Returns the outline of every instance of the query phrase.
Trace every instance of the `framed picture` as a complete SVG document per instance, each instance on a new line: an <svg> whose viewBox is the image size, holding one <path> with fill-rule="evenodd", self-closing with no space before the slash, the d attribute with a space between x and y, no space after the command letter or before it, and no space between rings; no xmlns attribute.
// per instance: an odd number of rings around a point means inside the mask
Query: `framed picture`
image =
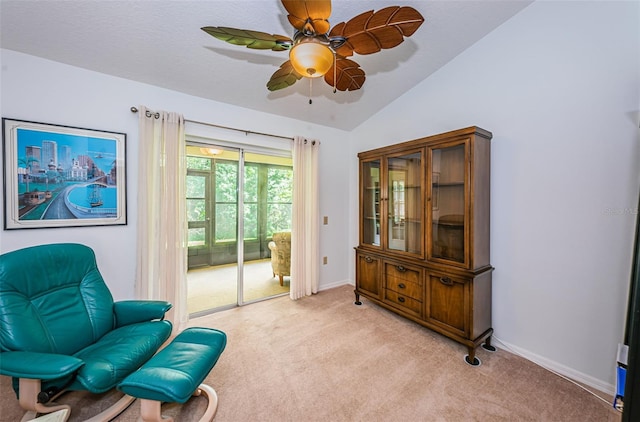
<svg viewBox="0 0 640 422"><path fill-rule="evenodd" d="M4 229L48 228L111 225L126 225L126 165L125 158L126 134L122 133L64 126L3 118L4 194Z"/></svg>

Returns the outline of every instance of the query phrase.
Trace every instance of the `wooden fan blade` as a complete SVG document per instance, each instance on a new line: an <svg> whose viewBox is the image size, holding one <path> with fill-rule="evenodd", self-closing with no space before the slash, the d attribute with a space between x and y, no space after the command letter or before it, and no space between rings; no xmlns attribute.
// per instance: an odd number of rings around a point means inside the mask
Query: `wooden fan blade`
<svg viewBox="0 0 640 422"><path fill-rule="evenodd" d="M271 91L274 91L282 89L292 85L302 78L302 76L296 72L292 66L290 61L285 61L280 67L271 77L267 84L267 88Z"/></svg>
<svg viewBox="0 0 640 422"><path fill-rule="evenodd" d="M280 35L271 35L267 33L255 31L223 27L203 27L201 29L210 35L216 38L231 44L243 46L254 49L269 49L275 51L289 50L294 42L288 37Z"/></svg>
<svg viewBox="0 0 640 422"><path fill-rule="evenodd" d="M308 20L315 34L320 35L325 34L329 31L330 27L328 20L331 14L331 0L282 0L283 5L289 14L288 19L292 26L303 33Z"/></svg>
<svg viewBox="0 0 640 422"><path fill-rule="evenodd" d="M353 52L364 55L378 52L382 49L387 49L395 47L404 41L404 37L409 37L417 30L424 21L422 15L416 10L410 7L391 6L380 10L378 12L370 11L361 14L353 18L346 23L340 23L333 28L329 36L342 36L347 40L342 46L336 49L336 53L346 57L353 55Z"/></svg>
<svg viewBox="0 0 640 422"><path fill-rule="evenodd" d="M335 74L335 89L342 91L351 91L359 89L363 86L366 78L365 73L356 62L342 57L336 57L335 70L333 66L325 75L324 79L327 84L334 86L334 72Z"/></svg>

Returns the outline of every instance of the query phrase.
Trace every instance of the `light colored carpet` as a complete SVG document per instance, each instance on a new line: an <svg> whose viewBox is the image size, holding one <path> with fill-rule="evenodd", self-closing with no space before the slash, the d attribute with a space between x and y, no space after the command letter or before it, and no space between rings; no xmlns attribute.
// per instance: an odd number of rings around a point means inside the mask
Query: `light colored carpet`
<svg viewBox="0 0 640 422"><path fill-rule="evenodd" d="M190 270L187 274L188 288L188 312L191 314L237 303L237 264L228 264ZM243 292L244 301L248 302L289 292L289 277L284 277L284 285L280 286L278 277L273 276L270 259L249 261L244 263Z"/></svg>
<svg viewBox="0 0 640 422"><path fill-rule="evenodd" d="M354 305L353 286L342 286L296 301L282 297L193 319L189 325L212 327L225 331L228 336L227 348L205 381L218 391L220 402L215 422L358 421L487 421L620 422L620 414L608 404L575 385L520 357L503 350L492 353L479 349L477 355L483 361L480 367L471 367L464 362L465 347L363 300L363 306ZM110 394L97 399L76 392L66 395L76 406L70 421L81 421L113 398ZM186 405L164 404L163 411L182 422L197 421L204 408L205 400L195 396ZM20 413L15 399L9 391L9 379L2 376L0 407L3 421L15 421ZM135 403L115 420L133 422L139 414L139 404Z"/></svg>

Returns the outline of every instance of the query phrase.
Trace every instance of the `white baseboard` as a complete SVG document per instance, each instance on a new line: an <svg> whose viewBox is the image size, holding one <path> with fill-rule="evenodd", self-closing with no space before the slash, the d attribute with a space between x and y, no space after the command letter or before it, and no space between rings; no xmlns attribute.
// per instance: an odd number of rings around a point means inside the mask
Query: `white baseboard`
<svg viewBox="0 0 640 422"><path fill-rule="evenodd" d="M327 284L323 284L319 286L319 291L321 291L326 290L345 285L349 285L354 286L354 283L349 280L341 280L343 281L338 281Z"/></svg>
<svg viewBox="0 0 640 422"><path fill-rule="evenodd" d="M592 388L600 392L613 396L615 395L616 391L615 385L603 381L551 360L519 347L503 341L493 335L492 342L497 347L518 355L548 370L571 380ZM350 280L345 280L321 286L320 290L324 290L345 285L355 286L354 282Z"/></svg>
<svg viewBox="0 0 640 422"><path fill-rule="evenodd" d="M551 360L496 338L494 334L492 337L492 344L518 355L540 366L569 379L590 387L594 389L612 396L615 395L615 385L603 381Z"/></svg>

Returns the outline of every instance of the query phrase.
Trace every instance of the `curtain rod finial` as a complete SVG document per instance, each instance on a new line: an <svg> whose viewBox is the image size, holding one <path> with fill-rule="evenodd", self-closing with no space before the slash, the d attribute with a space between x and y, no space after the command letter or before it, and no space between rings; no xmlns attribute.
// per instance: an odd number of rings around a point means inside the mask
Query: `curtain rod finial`
<svg viewBox="0 0 640 422"><path fill-rule="evenodd" d="M131 112L136 113L138 112L138 109L134 106L133 106L130 108Z"/></svg>

